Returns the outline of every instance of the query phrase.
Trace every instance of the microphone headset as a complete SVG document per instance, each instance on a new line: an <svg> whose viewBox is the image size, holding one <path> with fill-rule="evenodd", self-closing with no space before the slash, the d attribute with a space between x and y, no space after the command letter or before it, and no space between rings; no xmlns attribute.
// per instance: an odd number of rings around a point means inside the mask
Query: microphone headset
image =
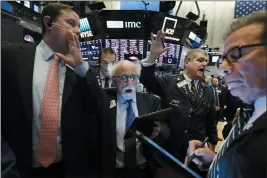
<svg viewBox="0 0 267 178"><path fill-rule="evenodd" d="M50 27L55 26L60 27L62 26L54 23L52 23L52 20L51 20L46 24Z"/></svg>

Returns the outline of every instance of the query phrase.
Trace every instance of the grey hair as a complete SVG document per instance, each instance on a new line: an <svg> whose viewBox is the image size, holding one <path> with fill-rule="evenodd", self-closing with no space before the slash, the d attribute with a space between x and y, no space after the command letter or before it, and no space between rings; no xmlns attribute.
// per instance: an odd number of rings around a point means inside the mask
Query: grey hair
<svg viewBox="0 0 267 178"><path fill-rule="evenodd" d="M262 43L266 43L267 39L267 14L266 10L262 11L257 11L250 14L249 15L238 18L234 21L232 23L228 31L224 36L224 40L226 40L227 37L235 31L239 29L248 25L250 25L254 23L263 23L264 25L264 29L261 35L261 41Z"/></svg>
<svg viewBox="0 0 267 178"><path fill-rule="evenodd" d="M118 66L119 63L116 63L116 64L108 68L108 69L110 76L111 77L115 76L116 72L117 72ZM141 72L142 66L140 61L134 61L136 62L131 62L136 65L136 73L139 77L141 74Z"/></svg>
<svg viewBox="0 0 267 178"><path fill-rule="evenodd" d="M198 53L200 53L204 54L205 57L208 57L208 53L205 51L199 48L195 48L197 49L193 49L187 52L187 54L185 56L185 60L191 60L196 57L197 52Z"/></svg>

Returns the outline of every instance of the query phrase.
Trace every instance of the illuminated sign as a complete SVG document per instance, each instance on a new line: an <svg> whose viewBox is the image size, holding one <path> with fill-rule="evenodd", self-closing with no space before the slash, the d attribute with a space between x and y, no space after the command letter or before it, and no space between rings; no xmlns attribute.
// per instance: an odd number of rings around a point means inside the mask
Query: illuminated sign
<svg viewBox="0 0 267 178"><path fill-rule="evenodd" d="M168 17L165 17L164 20L162 27L162 31L166 33L165 39L173 40L176 41L180 41L180 39L178 38L173 37L177 24L177 19Z"/></svg>
<svg viewBox="0 0 267 178"><path fill-rule="evenodd" d="M80 29L81 33L80 34L81 38L91 37L93 36L90 25L89 24L88 19L86 18L82 18L84 19L80 19Z"/></svg>
<svg viewBox="0 0 267 178"><path fill-rule="evenodd" d="M141 22L132 22L116 21L107 21L106 24L107 24L107 28L141 28Z"/></svg>

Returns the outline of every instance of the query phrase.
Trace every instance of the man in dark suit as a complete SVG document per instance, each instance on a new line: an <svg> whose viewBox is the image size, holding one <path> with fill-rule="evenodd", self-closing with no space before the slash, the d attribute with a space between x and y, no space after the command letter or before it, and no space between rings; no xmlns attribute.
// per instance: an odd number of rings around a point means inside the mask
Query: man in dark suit
<svg viewBox="0 0 267 178"><path fill-rule="evenodd" d="M206 147L197 149L201 142L197 140L190 141L188 151L188 157L194 153L197 155L193 161L204 169L209 170L208 175L209 178L214 178L218 177L223 178L252 178L261 178L267 176L267 160L266 153L267 147L266 143L267 137L267 120L266 103L267 89L266 85L267 59L266 52L267 54L267 17L266 12L262 12L258 11L244 17L242 17L233 22L228 33L225 40L223 56L219 61L220 66L219 70L225 74L225 80L229 87L232 95L240 98L245 104L254 103L255 111L245 108L241 108L240 115L227 138L221 148L216 155Z"/></svg>
<svg viewBox="0 0 267 178"><path fill-rule="evenodd" d="M160 99L152 95L136 92L136 87L141 68L141 64L135 64L127 60L122 60L113 67L111 71L111 76L116 86L116 90L112 91L107 91L107 95L109 106L109 110L108 114L110 121L106 124L112 129L108 134L112 135L114 148L109 151L109 155L104 158L107 160L112 160L114 166L116 178L152 178L154 173L156 173L156 163L153 156L153 150L145 143L141 143L140 141L136 141L136 137L124 138L135 118L135 117L154 112L160 110ZM168 135L168 127L164 124L157 122L153 124L149 122L145 131L151 139L152 139L161 144Z"/></svg>
<svg viewBox="0 0 267 178"><path fill-rule="evenodd" d="M98 95L99 87L94 73L87 63L83 62L78 39L80 22L79 17L75 9L71 6L59 3L50 3L43 8L42 15L43 39L36 47L36 44L14 45L13 44L2 46L2 123L2 132L3 136L10 146L16 156L17 166L20 174L22 178L62 177L79 178L96 176L98 168L96 166L99 159L95 153L97 139L96 135L100 121L95 119L98 109L99 102Z"/></svg>
<svg viewBox="0 0 267 178"><path fill-rule="evenodd" d="M218 78L214 77L212 80L212 84L211 88L213 92L214 98L214 104L216 109L217 117L217 122L223 120L222 115L224 103L224 97L226 97L222 94L224 94L221 89L220 87L219 89L219 82Z"/></svg>
<svg viewBox="0 0 267 178"><path fill-rule="evenodd" d="M114 85L110 76L109 72L109 68L111 68L116 62L116 54L112 48L103 48L100 53L99 58L99 69L95 71L97 76L98 82L101 88L109 88L114 87Z"/></svg>
<svg viewBox="0 0 267 178"><path fill-rule="evenodd" d="M170 103L175 107L169 122L171 135L169 139L166 141L165 148L173 155L181 161L184 161L189 140L195 138L202 140L206 137L210 137L210 143L214 146L217 142L216 116L215 107L212 103L214 103L214 98L211 89L207 86L203 85L199 80L201 80L207 64L208 56L202 49L196 49L191 51L186 55L184 69L184 73L175 78L168 76L158 77L154 76L154 65L156 57L168 49L162 47L162 40L164 40L164 33L159 31L155 40L151 36L152 43L149 57L143 61L143 66L140 80L148 90L162 98L163 108L169 107Z"/></svg>

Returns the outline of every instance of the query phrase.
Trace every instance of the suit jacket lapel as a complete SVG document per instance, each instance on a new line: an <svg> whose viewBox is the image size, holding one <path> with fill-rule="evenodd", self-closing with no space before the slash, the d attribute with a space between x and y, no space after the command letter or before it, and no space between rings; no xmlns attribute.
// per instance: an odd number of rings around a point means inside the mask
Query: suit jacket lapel
<svg viewBox="0 0 267 178"><path fill-rule="evenodd" d="M267 112L266 112L260 116L257 120L252 123L253 125L252 127L243 131L243 127L241 132L230 144L228 148L230 148L234 143L239 141L241 139L249 134L252 134L254 132L266 129L267 127L267 122L266 120L267 116Z"/></svg>
<svg viewBox="0 0 267 178"><path fill-rule="evenodd" d="M142 94L136 93L136 102L138 111L138 115L140 116L146 114L148 110L147 107L147 105L141 105L141 103L145 103L147 101L143 101L143 99Z"/></svg>
<svg viewBox="0 0 267 178"><path fill-rule="evenodd" d="M20 47L20 53L19 53L17 61L18 61L17 65L18 71L18 81L21 93L23 105L24 105L26 112L27 118L31 120L32 118L32 88L33 74L34 62L35 54L36 44L32 45L28 44L30 45L24 45Z"/></svg>
<svg viewBox="0 0 267 178"><path fill-rule="evenodd" d="M116 136L117 124L116 119L117 121L117 97L116 95L114 96L108 96L109 98L109 107L110 121L109 123L111 127L111 129L113 133L109 133L112 134L112 140L115 141L114 146L115 144L115 150L113 151L116 151L116 139L117 140ZM115 101L116 105L114 106L114 103ZM110 107L110 106L112 106L114 107Z"/></svg>
<svg viewBox="0 0 267 178"><path fill-rule="evenodd" d="M177 83L176 87L180 88L178 89L180 90L176 90L182 93L182 95L183 95L187 98L189 98L189 101L191 97L190 96L189 91L188 84L184 85L180 87L178 85L179 83L185 81L185 79L183 75L179 75L177 78Z"/></svg>
<svg viewBox="0 0 267 178"><path fill-rule="evenodd" d="M77 78L75 72L67 66L66 67L66 72L64 86L63 93L62 106L62 110L63 110L71 94L73 89L77 82Z"/></svg>

